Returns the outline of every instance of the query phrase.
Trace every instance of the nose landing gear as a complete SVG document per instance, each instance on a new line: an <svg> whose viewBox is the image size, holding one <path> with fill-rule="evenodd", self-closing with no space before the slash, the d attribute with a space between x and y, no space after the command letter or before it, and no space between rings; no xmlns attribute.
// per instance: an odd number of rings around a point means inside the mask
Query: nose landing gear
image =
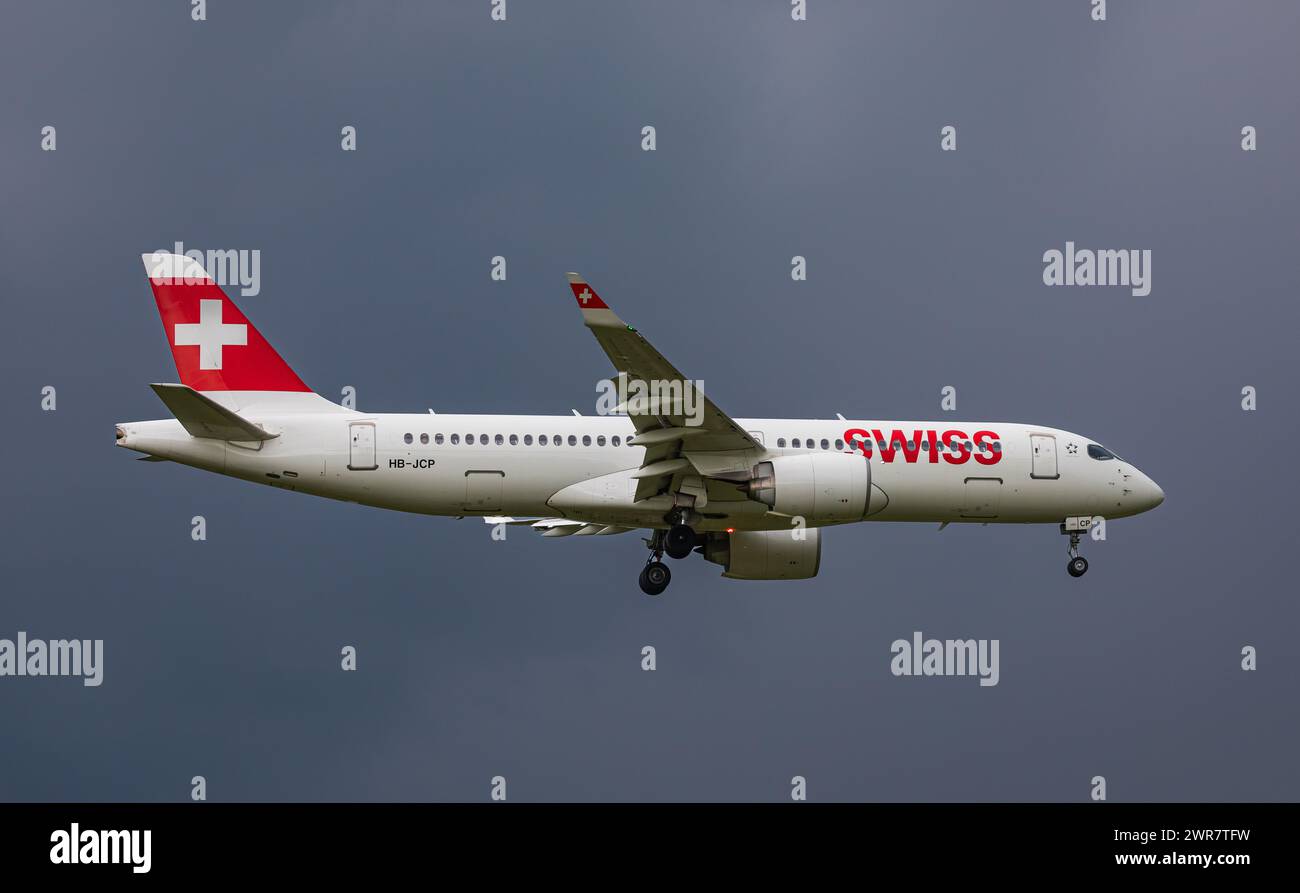
<svg viewBox="0 0 1300 893"><path fill-rule="evenodd" d="M1089 565L1088 560L1079 554L1079 543L1083 533L1091 523L1092 518L1071 518L1062 523L1061 528L1062 534L1068 534L1070 538L1068 550L1069 560L1067 564L1067 571L1070 576L1075 578L1083 576L1087 572Z"/></svg>

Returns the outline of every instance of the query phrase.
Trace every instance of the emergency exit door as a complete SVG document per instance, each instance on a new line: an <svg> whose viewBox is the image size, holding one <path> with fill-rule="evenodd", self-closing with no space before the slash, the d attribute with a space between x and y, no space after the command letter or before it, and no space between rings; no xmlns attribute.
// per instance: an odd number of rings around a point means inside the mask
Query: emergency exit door
<svg viewBox="0 0 1300 893"><path fill-rule="evenodd" d="M1031 471L1031 477L1037 479L1054 479L1059 478L1055 437L1052 435L1034 434L1030 435L1032 460Z"/></svg>
<svg viewBox="0 0 1300 893"><path fill-rule="evenodd" d="M377 468L376 456L375 427L374 422L350 423L350 448L348 468L352 470L373 470Z"/></svg>

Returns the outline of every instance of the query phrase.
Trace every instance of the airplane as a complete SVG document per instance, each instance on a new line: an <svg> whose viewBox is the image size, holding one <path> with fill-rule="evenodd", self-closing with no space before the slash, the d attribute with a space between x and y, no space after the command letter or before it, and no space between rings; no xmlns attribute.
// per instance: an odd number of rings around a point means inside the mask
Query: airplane
<svg viewBox="0 0 1300 893"><path fill-rule="evenodd" d="M1077 546L1094 523L1146 512L1163 502L1163 490L1137 467L1088 437L1047 426L991 422L765 419L732 419L607 305L579 274L566 274L581 317L613 364L610 413L586 416L401 414L362 412L331 402L307 386L194 258L158 251L142 257L181 382L150 385L174 418L116 424L115 445L145 454L142 460L173 462L282 489L408 513L482 519L488 524L532 527L546 537L605 536L646 529L649 553L638 582L648 596L664 592L672 577L664 555L680 560L695 552L723 568L723 577L745 580L803 580L818 575L822 528L860 522L1054 524L1069 538L1067 572L1077 578L1089 569Z"/></svg>

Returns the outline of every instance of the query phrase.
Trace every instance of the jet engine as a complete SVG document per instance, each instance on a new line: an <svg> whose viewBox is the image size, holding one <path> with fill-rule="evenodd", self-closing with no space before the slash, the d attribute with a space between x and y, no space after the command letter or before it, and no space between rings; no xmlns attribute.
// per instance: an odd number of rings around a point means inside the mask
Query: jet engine
<svg viewBox="0 0 1300 893"><path fill-rule="evenodd" d="M769 509L784 515L804 517L808 523L845 522L860 520L867 514L871 490L871 472L868 458L856 453L819 452L775 457L754 466L747 487L749 497L766 505Z"/></svg>
<svg viewBox="0 0 1300 893"><path fill-rule="evenodd" d="M771 531L743 531L728 533L709 533L705 541L703 554L706 560L724 566L724 577L748 580L792 580L813 578L818 572L821 554L820 531L816 528Z"/></svg>

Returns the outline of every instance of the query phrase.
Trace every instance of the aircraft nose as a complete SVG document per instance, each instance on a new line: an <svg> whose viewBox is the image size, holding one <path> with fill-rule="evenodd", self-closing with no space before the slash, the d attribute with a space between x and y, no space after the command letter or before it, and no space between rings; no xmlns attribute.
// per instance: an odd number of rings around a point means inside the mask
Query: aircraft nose
<svg viewBox="0 0 1300 893"><path fill-rule="evenodd" d="M1144 475L1144 486L1142 491L1143 503L1143 510L1150 510L1160 505L1164 501L1165 495L1161 487L1157 484L1148 476Z"/></svg>

